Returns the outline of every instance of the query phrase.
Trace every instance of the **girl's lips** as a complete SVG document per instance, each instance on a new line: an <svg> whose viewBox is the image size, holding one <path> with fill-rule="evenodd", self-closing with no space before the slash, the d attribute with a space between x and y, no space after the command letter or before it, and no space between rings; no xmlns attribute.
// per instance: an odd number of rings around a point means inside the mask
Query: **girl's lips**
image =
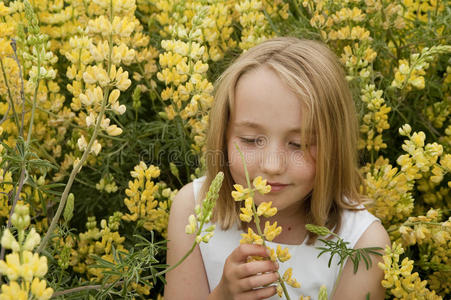
<svg viewBox="0 0 451 300"><path fill-rule="evenodd" d="M271 186L271 192L279 191L283 189L287 186L288 186L288 184L276 183L277 182L273 183L269 182L267 184Z"/></svg>

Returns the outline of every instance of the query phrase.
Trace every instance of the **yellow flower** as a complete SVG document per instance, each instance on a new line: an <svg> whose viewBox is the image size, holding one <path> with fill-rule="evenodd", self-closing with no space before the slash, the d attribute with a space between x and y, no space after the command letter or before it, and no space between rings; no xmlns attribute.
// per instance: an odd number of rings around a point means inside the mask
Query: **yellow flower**
<svg viewBox="0 0 451 300"><path fill-rule="evenodd" d="M0 273L6 275L10 281L12 281L16 280L21 276L22 270L19 257L19 254L16 252L6 255L6 261L1 260L0 263Z"/></svg>
<svg viewBox="0 0 451 300"><path fill-rule="evenodd" d="M78 139L77 143L78 147L81 151L83 151L87 148L87 144L88 145L86 140L84 136L83 135Z"/></svg>
<svg viewBox="0 0 451 300"><path fill-rule="evenodd" d="M48 269L47 264L47 258L44 256L39 257L38 253L33 253L29 251L23 251L22 256L23 254L23 273L22 275L26 281L30 282L33 276L41 278L46 274Z"/></svg>
<svg viewBox="0 0 451 300"><path fill-rule="evenodd" d="M117 71L115 78L115 85L119 90L124 91L131 85L131 81L128 77L128 71L123 71L121 66Z"/></svg>
<svg viewBox="0 0 451 300"><path fill-rule="evenodd" d="M295 278L292 278L292 269L290 266L285 272L282 278L286 283L295 288L299 288L300 286L300 285Z"/></svg>
<svg viewBox="0 0 451 300"><path fill-rule="evenodd" d="M118 125L113 124L113 125L108 126L106 129L107 134L111 136L117 136L121 134L122 133L122 129L117 126Z"/></svg>
<svg viewBox="0 0 451 300"><path fill-rule="evenodd" d="M282 297L283 293L283 289L279 282L278 282L276 287L277 295L280 297Z"/></svg>
<svg viewBox="0 0 451 300"><path fill-rule="evenodd" d="M188 234L192 234L196 232L197 222L197 221L194 215L190 215L189 218L189 223L185 228L185 232Z"/></svg>
<svg viewBox="0 0 451 300"><path fill-rule="evenodd" d="M242 238L240 241L240 244L253 244L262 245L263 243L263 239L250 228L248 228L248 233L243 233L241 234Z"/></svg>
<svg viewBox="0 0 451 300"><path fill-rule="evenodd" d="M108 103L112 104L116 102L120 95L120 90L116 89L114 89L114 91L113 89L109 95Z"/></svg>
<svg viewBox="0 0 451 300"><path fill-rule="evenodd" d="M282 228L281 226L277 227L277 221L270 225L269 221L267 221L265 222L264 235L268 241L271 241L276 237L282 232Z"/></svg>
<svg viewBox="0 0 451 300"><path fill-rule="evenodd" d="M280 245L278 245L277 248L276 252L277 254L277 259L278 257L279 261L284 262L290 259L291 257L291 253L290 255L288 247L282 250L282 249Z"/></svg>
<svg viewBox="0 0 451 300"><path fill-rule="evenodd" d="M251 192L249 188L244 188L242 185L238 184L234 184L233 187L234 187L236 191L232 191L231 195L235 201L241 201L248 198L250 196L250 192Z"/></svg>
<svg viewBox="0 0 451 300"><path fill-rule="evenodd" d="M260 175L253 180L253 185L259 193L264 194L268 193L271 191L271 187L270 185L266 185L267 181L266 178L264 181Z"/></svg>
<svg viewBox="0 0 451 300"><path fill-rule="evenodd" d="M3 300L27 300L28 298L28 292L27 290L23 290L16 281L10 281L8 286L6 283L1 286L1 290L0 299Z"/></svg>
<svg viewBox="0 0 451 300"><path fill-rule="evenodd" d="M273 249L270 247L265 247L269 250L270 254L270 260L272 261L276 261L277 257L275 252L274 249Z"/></svg>
<svg viewBox="0 0 451 300"><path fill-rule="evenodd" d="M244 221L245 222L249 222L252 220L253 214L252 205L253 207L253 201L252 197L248 197L245 201L245 207L241 207L240 209L242 213L239 216L240 220Z"/></svg>
<svg viewBox="0 0 451 300"><path fill-rule="evenodd" d="M271 207L272 203L272 201L268 202L263 202L258 206L257 211L257 215L259 216L263 215L265 217L270 217L274 216L277 212L277 208L273 207Z"/></svg>
<svg viewBox="0 0 451 300"><path fill-rule="evenodd" d="M447 153L441 157L440 162L441 166L448 172L451 172L451 154L449 154Z"/></svg>
<svg viewBox="0 0 451 300"><path fill-rule="evenodd" d="M421 132L414 132L411 137L411 141L415 144L416 147L422 147L424 146L425 136L424 132L420 131Z"/></svg>
<svg viewBox="0 0 451 300"><path fill-rule="evenodd" d="M50 299L53 293L53 289L51 288L46 288L46 282L47 281L43 280L42 281L37 278L34 278L32 283L31 286L31 291L38 300L45 300Z"/></svg>
<svg viewBox="0 0 451 300"><path fill-rule="evenodd" d="M32 251L40 242L40 235L37 233L36 232L35 228L32 228L28 234L26 239L23 245L23 250Z"/></svg>
<svg viewBox="0 0 451 300"><path fill-rule="evenodd" d="M1 241L1 245L7 249L12 249L14 253L15 252L19 251L20 247L19 244L15 238L11 233L9 229L5 229L5 230L3 233Z"/></svg>
<svg viewBox="0 0 451 300"><path fill-rule="evenodd" d="M410 125L408 124L404 124L400 129L399 127L399 131L400 135L405 136L409 136L411 132L412 129Z"/></svg>

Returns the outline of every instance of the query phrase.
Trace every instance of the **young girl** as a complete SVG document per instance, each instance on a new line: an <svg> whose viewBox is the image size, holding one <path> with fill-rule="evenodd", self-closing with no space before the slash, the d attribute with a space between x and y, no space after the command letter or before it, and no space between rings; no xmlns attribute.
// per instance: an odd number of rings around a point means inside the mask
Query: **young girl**
<svg viewBox="0 0 451 300"><path fill-rule="evenodd" d="M177 262L191 247L195 237L186 234L184 229L189 216L194 213L194 208L203 198L208 187L218 171L224 172L225 176L212 221L216 226L215 234L208 244L201 243L183 263L166 277L165 300L180 299L278 299L274 282L289 267L293 267L293 275L302 286L298 289L287 286L291 299L300 299L301 295L316 299L321 285L326 285L330 299L365 299L369 292L371 300L384 299L384 290L380 283L384 272L376 266L380 257L373 257L373 265L367 270L362 262L354 275L352 261L347 261L335 288L339 268L335 259L329 268L327 253L317 259L322 242L317 240L317 236L306 231L305 224L309 223L328 227L349 243L348 248L384 247L390 243L387 233L377 218L362 208L363 197L359 193L361 181L358 171L356 143L358 138L358 128L355 109L344 73L335 55L322 43L294 38L276 38L262 43L243 54L227 69L217 82L214 105L211 111L206 154L207 174L181 189L173 202L169 221L167 263L171 265ZM271 187L271 192L264 195L256 194L254 200L257 205L263 201L271 202L279 210L275 216L261 220L275 222L283 228L282 232L274 241L266 243L274 249L279 245L289 248L293 258L279 265L269 260L247 262L247 256L268 256L265 247L256 245L240 245L241 233L247 232L248 226L257 232L255 224L242 223L239 218L239 208L242 203L233 201L231 194L235 183L247 187L242 160L235 145L239 147L244 155L250 178L262 176Z"/></svg>

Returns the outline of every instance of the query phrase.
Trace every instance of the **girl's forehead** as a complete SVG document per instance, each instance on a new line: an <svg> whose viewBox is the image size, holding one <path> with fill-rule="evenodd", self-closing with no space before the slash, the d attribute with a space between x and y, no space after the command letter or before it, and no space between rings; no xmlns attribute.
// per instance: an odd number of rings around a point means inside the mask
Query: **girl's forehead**
<svg viewBox="0 0 451 300"><path fill-rule="evenodd" d="M260 67L241 76L237 83L235 91L233 107L230 117L230 122L235 126L259 129L263 129L267 127L287 131L299 131L303 117L304 105L302 101L280 78L277 74L268 67Z"/></svg>

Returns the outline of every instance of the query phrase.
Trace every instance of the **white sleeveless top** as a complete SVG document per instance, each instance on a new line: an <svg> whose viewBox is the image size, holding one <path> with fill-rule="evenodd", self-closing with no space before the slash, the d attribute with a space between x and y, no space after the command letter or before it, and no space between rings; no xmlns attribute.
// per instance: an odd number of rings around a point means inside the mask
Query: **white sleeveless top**
<svg viewBox="0 0 451 300"><path fill-rule="evenodd" d="M317 258L320 251L315 248L324 244L318 240L312 245L305 245L306 238L303 243L299 245L290 245L271 242L266 242L268 246L276 249L277 245L281 245L282 249L289 248L291 259L283 263L279 263L279 273L282 276L287 268L292 267L294 271L292 275L300 284L301 288L293 288L287 284L286 286L291 299L298 299L301 295L306 296L310 296L312 300L316 299L321 285L325 285L330 296L339 271L338 260L338 255L335 255L329 269L328 264L330 256L327 252ZM240 243L241 235L242 231L236 226L232 229L224 230L217 226L213 236L208 243L201 243L199 244L209 284L210 292L219 284L222 274L225 260ZM366 210L355 211L345 210L343 214L342 225L339 235L345 241L349 242L348 247L353 248L361 236L372 223L380 220L371 214ZM193 181L194 196L196 203L199 192L205 180L204 176ZM268 299L276 300L280 298L276 295ZM211 224L206 224L204 228L206 228ZM359 267L365 267L362 263Z"/></svg>

